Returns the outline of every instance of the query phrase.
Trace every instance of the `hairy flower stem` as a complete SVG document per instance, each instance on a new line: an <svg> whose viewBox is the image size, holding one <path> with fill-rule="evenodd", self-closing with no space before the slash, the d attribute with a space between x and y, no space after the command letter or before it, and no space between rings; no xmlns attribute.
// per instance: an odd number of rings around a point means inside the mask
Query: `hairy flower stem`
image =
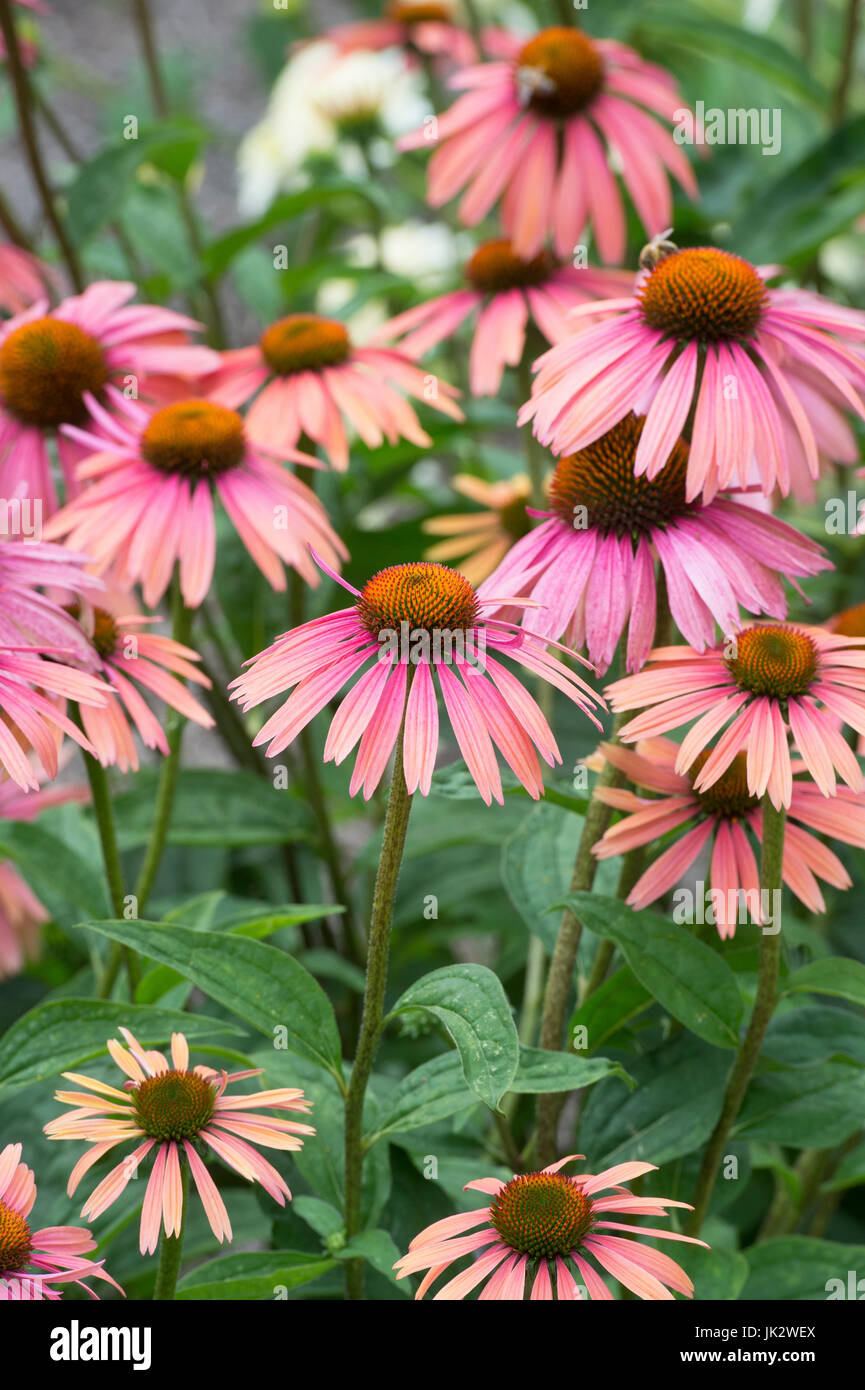
<svg viewBox="0 0 865 1390"><path fill-rule="evenodd" d="M159 119L166 119L171 115L170 105L161 69L157 42L148 0L132 0L133 18L146 71L154 110ZM206 273L202 273L201 288L211 344L218 348L224 347L226 339L224 321L216 289ZM176 184L176 195L179 212L185 227L190 248L197 263L201 266L204 248L196 216L190 201L185 183L179 179Z"/></svg>
<svg viewBox="0 0 865 1390"><path fill-rule="evenodd" d="M540 1047L556 1052L562 1048L566 1009L571 991L576 957L583 925L569 909L564 909L546 983L540 1034ZM590 891L598 867L591 848L609 827L612 809L593 796L586 813L571 880L570 892ZM556 1155L556 1128L564 1097L559 1094L551 1093L538 1096L536 1143L538 1166L544 1166L554 1161ZM624 781L624 775L606 761L597 783L598 787L620 786ZM612 734L614 739L623 720L618 717Z"/></svg>
<svg viewBox="0 0 865 1390"><path fill-rule="evenodd" d="M781 923L779 910L773 913L772 932L761 931L757 993L749 1025L739 1048L728 1082L721 1114L705 1149L694 1193L694 1209L688 1220L686 1233L693 1236L699 1233L706 1215L728 1139L736 1120L777 1002L777 984L781 954ZM766 794L762 802L762 827L761 894L781 892L786 810L776 810Z"/></svg>
<svg viewBox="0 0 865 1390"><path fill-rule="evenodd" d="M404 847L412 799L406 787L403 763L403 733L401 729L395 752L392 779L388 797L381 852L374 889L368 942L366 979L360 1033L345 1105L345 1231L348 1241L359 1232L361 1221L362 1170L364 1156L362 1121L364 1099L383 1023L383 1009L386 986L391 925L398 878ZM352 1301L363 1297L363 1265L360 1259L346 1261L345 1273L347 1297Z"/></svg>
<svg viewBox="0 0 865 1390"><path fill-rule="evenodd" d="M125 906L125 889L123 872L119 854L110 790L105 770L97 759L85 752L85 761L91 792L91 798L101 846L106 879L112 911L115 918L122 918ZM135 992L140 974L136 953L114 941L109 953L105 972L100 981L97 993L99 998L109 998L122 960L125 965L129 986L130 999L134 1000Z"/></svg>
<svg viewBox="0 0 865 1390"><path fill-rule="evenodd" d="M176 1285L180 1269L184 1231L188 1208L189 1178L189 1162L184 1158L181 1163L182 1205L181 1227L178 1236L166 1236L163 1229L160 1245L159 1262L153 1296L153 1301L172 1301L175 1296Z"/></svg>
<svg viewBox="0 0 865 1390"><path fill-rule="evenodd" d="M45 169L35 124L33 95L18 41L11 0L0 0L0 28L5 49L6 65L11 81L22 142L45 216L53 232L74 288L80 292L85 286L77 253L63 221L60 217Z"/></svg>
<svg viewBox="0 0 865 1390"><path fill-rule="evenodd" d="M183 733L187 720L178 711L170 711L167 732L168 752L161 767L151 832L135 891L138 915L142 916L161 863L173 808L180 767L180 756ZM185 646L189 645L194 610L186 608L179 586L179 578L175 576L172 638Z"/></svg>

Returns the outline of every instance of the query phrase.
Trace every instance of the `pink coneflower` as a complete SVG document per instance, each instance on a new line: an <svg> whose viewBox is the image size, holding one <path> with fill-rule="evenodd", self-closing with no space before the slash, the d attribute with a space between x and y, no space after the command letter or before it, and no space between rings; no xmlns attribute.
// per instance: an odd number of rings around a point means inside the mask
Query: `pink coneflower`
<svg viewBox="0 0 865 1390"><path fill-rule="evenodd" d="M584 681L547 653L548 644L508 623L485 617L484 604L461 573L430 561L390 566L372 577L361 592L339 580L355 597L354 605L295 628L249 662L250 670L231 684L245 710L294 686L294 691L255 737L255 745L266 743L269 757L283 750L344 685L367 667L336 711L325 745L324 758L340 763L361 740L349 789L369 799L382 777L404 721L404 772L408 792L429 793L440 731L434 674L461 753L485 803L504 801L494 745L534 799L544 794L536 748L551 766L562 760L547 721L522 683L489 652L500 653L558 688L598 725L591 709L599 700Z"/></svg>
<svg viewBox="0 0 865 1390"><path fill-rule="evenodd" d="M219 363L219 354L188 342L188 332L201 326L176 311L156 306L128 304L137 289L132 283L104 281L91 284L82 294L67 298L52 310L43 300L0 326L0 490L9 497L24 478L29 496L39 497L50 511L57 503L48 440L55 440L68 485L74 485L73 472L81 452L70 439L56 433L61 425L92 425L94 418L85 396L102 400L110 381L144 394L147 378L154 375L193 377L213 369Z"/></svg>
<svg viewBox="0 0 865 1390"><path fill-rule="evenodd" d="M104 588L102 582L84 570L88 556L75 553L60 545L40 542L0 540L0 644L10 646L38 646L56 651L67 659L74 657L86 661L87 643L76 621L58 600L58 590L78 600L82 597L90 600Z"/></svg>
<svg viewBox="0 0 865 1390"><path fill-rule="evenodd" d="M447 537L426 550L424 559L446 562L458 560L460 571L475 588L495 569L516 541L527 533L530 523L526 508L531 494L531 483L527 474L520 473L507 480L500 480L490 483L470 474L457 474L450 481L455 491L481 505L486 510L430 518L422 523L422 529L426 534Z"/></svg>
<svg viewBox="0 0 865 1390"><path fill-rule="evenodd" d="M540 635L556 638L579 650L585 645L590 659L600 673L608 669L627 622L627 670L639 670L651 649L656 617L655 558L663 570L672 618L687 641L700 651L715 641L717 623L724 634L740 627L739 606L781 619L787 607L782 579L810 575L832 566L820 547L777 519L723 497L706 504L686 502L688 447L682 439L675 442L665 468L653 478L634 473L634 462L644 430L645 418L629 414L607 434L576 454L558 460L550 487L551 510L542 524L518 541L480 591L529 595L541 606L524 612L523 625Z"/></svg>
<svg viewBox="0 0 865 1390"><path fill-rule="evenodd" d="M349 461L348 424L371 449L380 446L385 438L393 445L401 437L423 448L432 444L406 397L414 396L457 421L464 417L453 400L460 392L438 379L427 376L402 352L391 349L354 346L343 323L314 314L296 314L269 325L256 345L223 353L223 366L205 382L209 397L236 409L256 396L245 417L250 440L271 452L286 456L305 435L321 447L332 467L344 472Z"/></svg>
<svg viewBox="0 0 865 1390"><path fill-rule="evenodd" d="M87 1257L97 1243L88 1229L71 1226L51 1227L33 1231L28 1220L36 1199L37 1191L33 1172L21 1160L22 1144L7 1144L0 1154L0 1301L35 1301L60 1299L61 1293L54 1285L72 1282L83 1289L95 1300L98 1296L83 1282L88 1279L104 1280L123 1293L122 1289L103 1269L103 1261L95 1261Z"/></svg>
<svg viewBox="0 0 865 1390"><path fill-rule="evenodd" d="M865 387L865 359L851 344L865 337L865 315L803 290L768 289L764 280L778 268L756 268L730 252L704 247L674 251L647 272L631 296L590 306L603 320L541 356L532 396L519 415L520 424L534 418L534 433L557 454L575 453L595 441L633 409L648 416L634 467L652 478L665 466L672 447L694 411L687 482L688 500L702 493L708 502L720 489L759 482L764 492L802 492L819 472L819 454L849 464L859 457L843 413L848 409L865 417L865 406L857 388Z"/></svg>
<svg viewBox="0 0 865 1390"><path fill-rule="evenodd" d="M712 740L725 729L694 781L695 791L705 792L720 778L740 751L745 750L748 794L761 798L767 791L774 807L790 806L793 786L788 731L810 775L825 796L836 794L836 772L855 793L865 788L857 759L836 726L838 719L865 734L865 640L834 635L821 628L787 624L753 624L714 649L701 653L685 647L658 648L651 653L646 670L613 683L607 690L613 710L644 710L619 731L624 742L663 733L696 720L683 740L674 767L683 775Z"/></svg>
<svg viewBox="0 0 865 1390"><path fill-rule="evenodd" d="M694 784L710 753L699 754L685 777L674 770L679 746L664 737L641 740L634 750L611 744L601 745L601 753L637 786L658 794L648 798L626 788L596 787L597 798L625 814L592 848L596 857L602 860L650 843L671 831L681 832L640 877L626 900L635 909L643 909L672 889L705 850L711 849L709 877L716 925L722 939L734 936L743 900L753 921L760 923L762 914L758 863L747 830L762 845L762 812L757 798L748 792L745 753L739 752L723 774L707 789L697 792ZM823 843L801 826L865 849L865 799L843 786L829 799L808 779L793 782L784 843L783 880L812 913L826 911L818 879L845 890L852 882L840 859Z"/></svg>
<svg viewBox="0 0 865 1390"><path fill-rule="evenodd" d="M388 321L375 334L379 340L400 339L399 348L416 359L450 336L477 311L477 318L469 361L470 389L474 396L497 395L506 366L518 366L523 357L527 326L530 320L551 344L570 336L575 329L568 312L578 305L631 292L633 275L560 263L546 250L529 259L515 254L508 239L497 239L480 245L464 268L468 285L416 306Z"/></svg>
<svg viewBox="0 0 865 1390"><path fill-rule="evenodd" d="M154 620L137 614L115 617L104 608L93 608L81 615L92 649L93 668L113 690L116 697L100 708L83 706L80 713L84 730L103 766L115 765L124 773L138 770L139 758L132 730L134 726L146 746L168 755L168 741L162 725L136 687L136 683L203 728L213 728L214 720L176 676L209 688L212 682L193 665L201 659L195 651L168 637L141 630Z"/></svg>
<svg viewBox="0 0 865 1390"><path fill-rule="evenodd" d="M672 77L620 43L593 39L571 27L551 27L527 41L512 34L507 58L466 67L449 81L452 87L466 91L430 130L426 128L397 142L401 150L428 146L432 133L441 144L428 165L428 201L437 208L465 189L458 212L465 225L477 225L501 197L501 224L518 255L535 257L551 232L556 254L569 259L587 226L591 225L602 260L609 264L621 264L627 244L624 200L608 163L608 149L615 146L628 192L649 237L670 225L672 202L667 171L694 197L697 185L687 159L666 128L647 113L651 111L671 122L682 104Z"/></svg>
<svg viewBox="0 0 865 1390"><path fill-rule="evenodd" d="M13 244L2 244L0 248L0 308L13 315L21 313L37 300L43 298L47 290L55 288L59 281L56 271L30 252Z"/></svg>
<svg viewBox="0 0 865 1390"><path fill-rule="evenodd" d="M162 598L179 561L181 590L187 607L200 606L211 584L215 558L214 491L218 496L249 553L275 590L286 588L284 563L294 567L310 585L317 585L319 577L309 553L310 544L321 549L331 564L338 565L348 554L329 523L324 508L310 489L284 467L251 444L239 413L207 399L189 399L153 410L109 392L118 414L113 418L88 396L95 427L89 430L65 425L64 432L82 444L91 456L79 465L78 478L96 481L48 522L43 533L84 549L101 572L110 566L116 582L126 589L140 581L145 602L152 607ZM280 456L315 465L315 459L293 450L280 450Z"/></svg>
<svg viewBox="0 0 865 1390"><path fill-rule="evenodd" d="M91 1142L92 1148L74 1165L67 1191L71 1197L84 1174L110 1150L132 1138L144 1141L100 1182L88 1199L81 1214L91 1221L100 1215L118 1198L150 1150L158 1146L143 1203L140 1231L141 1253L154 1253L162 1223L166 1236L178 1235L182 1224L181 1158L184 1154L216 1240L233 1239L228 1213L216 1186L198 1151L203 1144L245 1179L258 1182L283 1207L292 1194L279 1172L257 1152L255 1145L281 1150L298 1150L315 1129L304 1123L257 1113L260 1108L308 1113L311 1107L301 1089L287 1088L228 1096L226 1088L235 1081L262 1074L262 1068L230 1074L202 1065L189 1069L189 1048L184 1034L172 1034L170 1064L161 1052L143 1049L128 1029L120 1028L127 1046L113 1039L106 1043L111 1056L128 1078L123 1091L74 1072L62 1074L88 1091L58 1092L55 1099L74 1107L71 1112L48 1123L44 1128L49 1138Z"/></svg>
<svg viewBox="0 0 865 1390"><path fill-rule="evenodd" d="M470 63L476 56L476 46L470 34L460 27L458 6L452 3L425 3L421 0L387 0L381 18L363 20L337 26L328 31L328 40L345 53L360 49L375 51L392 47L404 48L411 55L419 54L429 58L445 58L458 63Z"/></svg>
<svg viewBox="0 0 865 1390"><path fill-rule="evenodd" d="M17 974L28 960L37 957L40 928L50 915L11 862L0 860L0 979ZM42 788L39 771L32 758L34 776L40 790L24 792L11 780L0 782L0 816L3 820L24 821L32 820L49 807L74 801L86 801L89 794L86 788L77 786Z"/></svg>
<svg viewBox="0 0 865 1390"><path fill-rule="evenodd" d="M687 1204L669 1199L635 1196L621 1184L655 1170L655 1165L638 1162L620 1163L596 1175L564 1176L559 1169L583 1155L571 1155L537 1172L515 1176L509 1183L492 1177L471 1181L465 1186L491 1196L491 1204L432 1223L411 1242L409 1253L396 1263L397 1279L427 1269L415 1297L420 1300L437 1278L462 1256L472 1255L474 1261L435 1292L435 1300L462 1300L481 1285L479 1300L522 1301L528 1290L531 1301L572 1301L581 1299L583 1287L591 1300L612 1300L613 1294L589 1258L626 1288L643 1300L673 1300L673 1290L691 1298L694 1285L683 1269L662 1252L632 1242L639 1235L705 1246L705 1242L671 1231L604 1219L607 1215L664 1216L668 1207L691 1209ZM595 1195L612 1188L613 1196ZM629 1238L607 1232L625 1232Z"/></svg>

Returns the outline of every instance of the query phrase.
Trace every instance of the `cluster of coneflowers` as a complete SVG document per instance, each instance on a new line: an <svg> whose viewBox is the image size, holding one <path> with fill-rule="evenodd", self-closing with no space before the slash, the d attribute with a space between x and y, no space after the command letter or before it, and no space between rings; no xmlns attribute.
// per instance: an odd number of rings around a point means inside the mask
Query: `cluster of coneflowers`
<svg viewBox="0 0 865 1390"><path fill-rule="evenodd" d="M323 573L349 593L347 605L278 636L231 685L244 710L281 698L254 739L276 756L345 690L328 727L323 758L340 764L356 750L348 791L369 798L393 765L369 952L384 953L412 795L430 793L444 716L483 802L502 801L501 759L533 799L545 793L541 767L563 759L538 692L553 686L600 729L604 702L572 662L605 674L619 651L624 675L606 691L613 711L632 716L598 752L603 777L585 824L597 859L676 836L637 880L627 901L641 908L662 897L710 845L712 887L752 891L786 885L814 912L824 907L818 882L850 882L823 836L865 847L863 776L844 726L865 737L865 638L850 620L823 627L787 623L787 590L830 566L823 549L771 513L779 495L808 500L822 468L856 461L850 414L865 416L865 315L806 291L770 287L778 269L754 267L727 249L653 244L641 268L626 266L625 191L650 239L673 220L669 175L696 197L693 169L669 128L681 99L670 76L623 45L555 26L525 40L496 29L470 38L444 6L394 4L379 22L333 31L337 52L392 45L439 65L456 56L455 103L402 148L434 146L427 197L434 208L458 196L457 218L472 227L499 211L499 235L476 246L460 288L401 313L360 346L340 320L298 311L268 326L254 345L219 353L194 341L199 325L171 309L133 304L134 285L104 281L54 303L52 273L23 255L0 259L1 299L13 315L0 326L0 493L43 505L44 542L0 542L0 762L6 777L0 813L20 818L81 789L52 790L67 736L83 750L95 801L103 768L137 769L137 743L176 757L148 695L207 729L214 720L185 683L210 687L187 635L218 566L215 511L221 507L272 589L286 588L286 568L314 587ZM191 1067L185 1038L174 1035L170 1060L123 1031L107 1048L125 1077L121 1087L73 1074L47 1135L90 1145L71 1172L69 1194L110 1150L132 1146L91 1192L81 1215L96 1221L148 1164L140 1230L142 1254L164 1247L160 1276L168 1288L191 1175L217 1241L232 1238L228 1214L209 1167L217 1158L284 1204L289 1187L257 1148L298 1149L311 1126L260 1111L309 1111L300 1089L230 1093L231 1083L258 1074ZM426 1228L398 1264L399 1277L425 1271L417 1297L462 1259L436 1298L564 1299L612 1297L599 1269L643 1299L692 1293L691 1279L667 1256L626 1236L701 1243L691 1234L621 1222L687 1205L627 1191L652 1165L627 1161L596 1175L565 1176L547 1096L536 1171L468 1183L491 1201ZM347 553L314 489L293 468L347 470L353 442L431 444L412 401L459 421L458 391L417 363L472 319L471 394L498 394L506 370L533 362L532 338L547 342L519 417L548 454L543 472L489 487L464 476L458 487L487 510L434 520L432 553L379 571L359 590L339 578ZM87 1228L31 1229L34 1180L16 1144L0 1153L0 1297L57 1296L62 1282L106 1278ZM346 1104L346 1237L358 1234L362 1150L359 1119L382 1019L382 981L368 993ZM0 866L0 969L16 970L44 910L12 869ZM544 1046L561 1046L564 1003L550 973L543 1022ZM453 649L420 642L416 660L384 640L404 630L466 638ZM153 609L174 589L175 635L152 633ZM605 269L576 266L570 256L589 232ZM770 1001L778 946L766 945L759 987ZM573 929L564 923L556 961L573 962ZM700 1186L697 1230L715 1178Z"/></svg>

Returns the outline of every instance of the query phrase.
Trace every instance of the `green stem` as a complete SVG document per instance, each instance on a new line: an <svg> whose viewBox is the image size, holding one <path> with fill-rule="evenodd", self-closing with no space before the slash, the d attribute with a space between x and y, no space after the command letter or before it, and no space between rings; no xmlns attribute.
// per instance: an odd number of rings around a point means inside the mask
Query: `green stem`
<svg viewBox="0 0 865 1390"><path fill-rule="evenodd" d="M778 898L769 897L773 910L772 932L761 931L756 999L748 1028L739 1048L728 1082L721 1114L705 1149L694 1192L694 1208L687 1224L687 1234L694 1235L699 1233L707 1212L728 1138L735 1123L777 1001L777 985L781 955L780 905L775 912L775 903L780 903L786 818L786 810L776 811L767 794L762 800L762 836L761 893L778 894Z"/></svg>
<svg viewBox="0 0 865 1390"><path fill-rule="evenodd" d="M111 795L105 770L98 759L85 752L84 756L91 792L91 798L100 841L107 885L114 918L122 917L125 904L125 887L117 842Z"/></svg>
<svg viewBox="0 0 865 1390"><path fill-rule="evenodd" d="M566 26L574 26L575 22L574 15L574 7L573 0L555 0L555 8L559 23Z"/></svg>
<svg viewBox="0 0 865 1390"><path fill-rule="evenodd" d="M835 125L841 124L846 117L849 94L854 70L860 7L860 0L847 0L847 4L841 41L841 63L832 103L832 120Z"/></svg>
<svg viewBox="0 0 865 1390"><path fill-rule="evenodd" d="M161 70L155 32L148 0L131 0L138 38L147 74L154 109L158 117L165 120L170 114L170 105ZM204 275L200 284L206 303L210 339L213 346L222 347L225 342L224 320L214 284ZM176 188L178 206L196 262L201 266L203 245L195 213L183 183L178 182Z"/></svg>
<svg viewBox="0 0 865 1390"><path fill-rule="evenodd" d="M168 750L161 767L151 832L135 891L138 917L142 917L160 866L172 813L180 766L180 752L186 718L173 709L169 714L167 734ZM189 645L194 610L186 608L180 589L179 578L175 576L172 638L183 645Z"/></svg>
<svg viewBox="0 0 865 1390"><path fill-rule="evenodd" d="M21 54L12 9L12 0L0 0L0 29L6 51L6 64L11 80L17 112L21 138L45 215L51 227L74 287L79 291L83 290L84 282L78 257L63 221L59 215L45 169L33 115L34 103L28 75Z"/></svg>
<svg viewBox="0 0 865 1390"><path fill-rule="evenodd" d="M178 1236L166 1236L163 1230L160 1245L159 1262L153 1296L153 1301L174 1301L176 1285L180 1269L185 1223L188 1209L189 1169L185 1156L181 1161L182 1207L181 1226Z"/></svg>
<svg viewBox="0 0 865 1390"><path fill-rule="evenodd" d="M546 983L540 1034L540 1047L556 1052L562 1049L566 1010L572 987L575 962L583 926L570 909L564 909ZM598 862L592 853L592 847L608 828L613 810L593 795L586 813L571 880L570 892L589 891L593 885ZM537 1156L541 1167L553 1162L556 1157L556 1130L562 1103L561 1094L539 1095L537 1107ZM605 762L596 787L620 786L625 776L609 762ZM613 734L614 740L623 720L618 716Z"/></svg>
<svg viewBox="0 0 865 1390"><path fill-rule="evenodd" d="M362 1169L364 1157L362 1129L364 1099L383 1023L383 1009L387 978L390 935L397 883L405 841L412 799L406 788L403 761L403 732L402 728L396 748L384 827L382 846L373 896L367 954L366 980L360 1033L345 1104L345 1232L349 1240L359 1232L361 1220ZM361 1260L349 1260L345 1269L347 1298L355 1300L363 1297L363 1266Z"/></svg>

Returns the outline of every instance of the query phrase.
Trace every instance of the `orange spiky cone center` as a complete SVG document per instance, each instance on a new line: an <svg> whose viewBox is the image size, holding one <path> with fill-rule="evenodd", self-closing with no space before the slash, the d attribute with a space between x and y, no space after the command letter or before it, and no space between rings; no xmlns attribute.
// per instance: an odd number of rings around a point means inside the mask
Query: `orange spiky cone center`
<svg viewBox="0 0 865 1390"><path fill-rule="evenodd" d="M578 1247L593 1222L592 1204L578 1181L557 1173L538 1172L518 1176L504 1186L493 1199L489 1213L491 1223L506 1244L516 1251L534 1258L547 1258L557 1255L564 1255Z"/></svg>
<svg viewBox="0 0 865 1390"><path fill-rule="evenodd" d="M517 59L518 70L528 77L528 105L540 114L555 118L565 118L583 111L597 94L603 84L604 66L600 51L592 40L577 30L563 26L553 26L542 31L524 45Z"/></svg>
<svg viewBox="0 0 865 1390"><path fill-rule="evenodd" d="M485 293L494 293L516 288L527 288L543 284L555 270L557 262L549 252L543 251L531 259L520 257L513 251L510 240L506 238L498 238L486 242L479 246L466 265L466 277L473 288Z"/></svg>
<svg viewBox="0 0 865 1390"><path fill-rule="evenodd" d="M313 314L298 314L281 319L267 328L260 338L260 347L266 362L279 375L289 375L306 370L315 370L344 363L349 357L351 345L347 330L342 322Z"/></svg>
<svg viewBox="0 0 865 1390"><path fill-rule="evenodd" d="M865 603L861 603L845 610L840 614L832 627L835 632L848 637L861 638L865 637Z"/></svg>
<svg viewBox="0 0 865 1390"><path fill-rule="evenodd" d="M237 412L204 399L189 399L160 409L153 415L142 436L141 456L159 471L190 477L218 474L239 466L246 450L243 421Z"/></svg>
<svg viewBox="0 0 865 1390"><path fill-rule="evenodd" d="M146 1080L133 1088L131 1094L138 1122L146 1134L155 1139L176 1141L195 1138L211 1119L214 1111L216 1093L212 1082L194 1072L170 1070Z"/></svg>
<svg viewBox="0 0 865 1390"><path fill-rule="evenodd" d="M726 658L727 667L740 688L756 695L773 697L780 700L807 694L818 676L819 660L816 646L808 635L796 629L780 625L763 625L749 628L737 635L735 654Z"/></svg>
<svg viewBox="0 0 865 1390"><path fill-rule="evenodd" d="M0 1275L8 1271L19 1271L25 1267L32 1251L31 1229L26 1219L0 1199Z"/></svg>
<svg viewBox="0 0 865 1390"><path fill-rule="evenodd" d="M107 383L109 375L100 343L76 325L53 317L45 317L24 324L11 332L0 347L0 393L5 407L21 424L52 429L62 424L82 424L88 415L83 396L86 391L98 397Z"/></svg>
<svg viewBox="0 0 865 1390"><path fill-rule="evenodd" d="M444 4L428 3L402 3L398 0L392 0L384 8L384 18L408 26L424 23L453 23L453 16L448 6Z"/></svg>
<svg viewBox="0 0 865 1390"><path fill-rule="evenodd" d="M685 248L664 257L650 273L638 292L642 316L648 325L673 338L711 342L748 339L758 327L767 303L767 292L762 279L750 263L731 253L713 248Z"/></svg>
<svg viewBox="0 0 865 1390"><path fill-rule="evenodd" d="M561 519L578 529L596 528L621 535L641 535L653 527L664 526L689 509L686 499L686 478L688 462L688 446L681 438L676 444L665 466L654 479L634 474L635 456L646 418L629 414L609 432L579 452L559 458L550 487L550 499L553 510Z"/></svg>
<svg viewBox="0 0 865 1390"><path fill-rule="evenodd" d="M362 591L356 605L361 624L375 637L384 632L400 632L402 622L407 622L411 630L464 632L477 626L479 619L479 605L475 591L462 574L444 565L432 562L414 562L386 568L372 577Z"/></svg>

